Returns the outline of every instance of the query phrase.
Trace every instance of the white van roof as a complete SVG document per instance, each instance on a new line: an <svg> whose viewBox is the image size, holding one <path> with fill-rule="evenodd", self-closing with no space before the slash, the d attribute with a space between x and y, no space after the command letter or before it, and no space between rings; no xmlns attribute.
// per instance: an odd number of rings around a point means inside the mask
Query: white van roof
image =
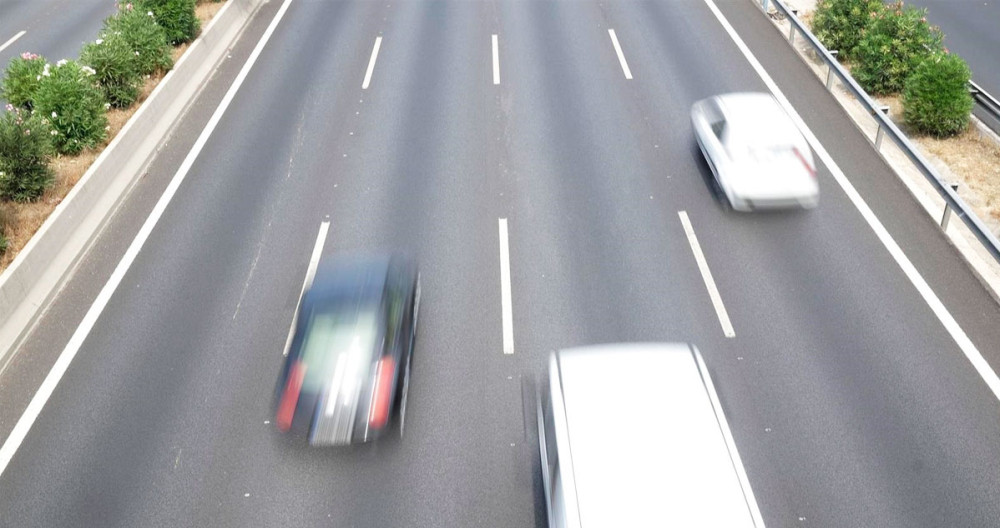
<svg viewBox="0 0 1000 528"><path fill-rule="evenodd" d="M703 360L695 347L687 344L617 344L561 350L557 354L568 430L571 465L582 527L623 526L665 526L764 527L760 514Z"/></svg>

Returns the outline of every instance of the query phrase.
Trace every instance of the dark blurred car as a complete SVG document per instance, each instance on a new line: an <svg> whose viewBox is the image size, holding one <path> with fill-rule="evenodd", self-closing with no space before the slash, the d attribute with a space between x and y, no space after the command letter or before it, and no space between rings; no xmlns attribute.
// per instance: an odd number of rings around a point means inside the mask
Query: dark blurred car
<svg viewBox="0 0 1000 528"><path fill-rule="evenodd" d="M414 346L419 300L419 276L415 263L401 256L341 257L322 261L316 271L312 285L302 298L292 342L278 381L275 410L276 424L280 430L306 436L311 445L342 445L373 440L389 429L395 412L399 411L399 426L402 433L411 360Z"/></svg>

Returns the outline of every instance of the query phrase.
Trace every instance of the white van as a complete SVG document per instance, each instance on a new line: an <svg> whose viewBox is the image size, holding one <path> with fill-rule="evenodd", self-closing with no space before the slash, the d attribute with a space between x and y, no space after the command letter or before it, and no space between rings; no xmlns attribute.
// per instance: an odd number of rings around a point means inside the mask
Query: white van
<svg viewBox="0 0 1000 528"><path fill-rule="evenodd" d="M540 386L537 410L543 484L550 527L644 527L648 526L763 527L763 521L716 393L702 357L692 344L605 344L552 352L547 375Z"/></svg>

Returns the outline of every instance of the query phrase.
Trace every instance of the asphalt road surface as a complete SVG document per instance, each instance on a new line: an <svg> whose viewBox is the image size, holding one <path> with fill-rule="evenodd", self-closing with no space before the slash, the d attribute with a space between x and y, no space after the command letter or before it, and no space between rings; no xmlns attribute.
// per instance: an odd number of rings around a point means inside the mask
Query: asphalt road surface
<svg viewBox="0 0 1000 528"><path fill-rule="evenodd" d="M0 476L0 524L7 526L543 526L545 518L532 417L523 414L522 390L555 348L613 341L691 341L699 346L714 378L767 526L1000 526L1000 403L926 300L824 164L819 167L820 203L816 210L742 215L726 209L713 194L710 173L694 142L688 112L693 101L722 92L768 89L705 2L482 1L356 2L294 0L16 454ZM289 326L320 223L331 222L323 252L388 249L410 252L421 264L423 296L404 439L348 449L306 449L277 435L269 406ZM837 105L751 1L732 0L719 7L989 366L1000 367L1000 308ZM268 3L27 341L0 374L0 438L6 437L267 26L281 3ZM735 331L729 339L723 330L679 218L680 210L689 216ZM507 219L511 270L513 354L503 354L499 220ZM492 38L498 34L499 79L494 78ZM381 44L366 88L362 88L378 36ZM620 42L622 63L608 31Z"/></svg>
<svg viewBox="0 0 1000 528"><path fill-rule="evenodd" d="M997 51L1000 47L1000 3L996 0L914 0L912 4L928 9L928 21L940 27L945 36L945 45L950 51L959 55L967 62L972 72L972 80L993 97L1000 99L1000 55ZM1000 126L1000 122L982 110L975 110L976 115L996 131Z"/></svg>
<svg viewBox="0 0 1000 528"><path fill-rule="evenodd" d="M115 0L0 0L0 47L7 45L0 50L0 67L5 68L12 58L19 56L23 52L31 52L45 56L52 63L65 58L76 59L84 43L96 39L104 19L115 12Z"/></svg>
<svg viewBox="0 0 1000 528"><path fill-rule="evenodd" d="M997 52L1000 47L1000 33L997 29L1000 25L1000 1L992 0L910 0L912 5L928 9L928 21L940 27L945 36L945 45L950 51L959 55L969 64L975 82L995 97L1000 97L1000 57Z"/></svg>

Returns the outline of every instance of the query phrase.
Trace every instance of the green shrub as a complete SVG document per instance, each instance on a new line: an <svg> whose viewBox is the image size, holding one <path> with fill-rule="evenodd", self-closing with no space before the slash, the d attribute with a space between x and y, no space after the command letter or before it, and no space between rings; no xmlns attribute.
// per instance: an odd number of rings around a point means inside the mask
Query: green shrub
<svg viewBox="0 0 1000 528"><path fill-rule="evenodd" d="M34 96L40 81L41 74L46 63L46 58L26 52L11 60L7 67L0 92L5 100L15 106L28 110L32 109Z"/></svg>
<svg viewBox="0 0 1000 528"><path fill-rule="evenodd" d="M945 51L931 56L922 61L906 81L902 97L904 120L918 131L940 137L950 136L962 132L967 128L974 103L967 86L971 73L965 61L958 56Z"/></svg>
<svg viewBox="0 0 1000 528"><path fill-rule="evenodd" d="M884 4L879 0L818 0L812 24L812 30L827 49L838 50L840 57L854 59L854 53L862 34L869 22L873 19L872 14L885 9Z"/></svg>
<svg viewBox="0 0 1000 528"><path fill-rule="evenodd" d="M854 54L857 63L851 72L861 86L871 93L881 95L898 92L902 89L906 78L925 57L942 49L942 35L938 28L930 26L925 19L926 10L903 5L902 1L898 1L875 13L862 35Z"/></svg>
<svg viewBox="0 0 1000 528"><path fill-rule="evenodd" d="M127 41L118 32L102 33L102 37L93 42L85 44L81 52L80 61L95 70L95 78L104 96L104 100L114 107L128 107L137 99L142 83L142 75L139 71L135 53Z"/></svg>
<svg viewBox="0 0 1000 528"><path fill-rule="evenodd" d="M53 172L48 166L52 153L52 147L49 134L54 131L49 128L47 120L37 115L18 108L8 103L0 119L0 198L22 201L32 201L38 198L53 179Z"/></svg>
<svg viewBox="0 0 1000 528"><path fill-rule="evenodd" d="M36 111L49 120L56 134L52 136L54 146L59 153L74 154L85 148L94 147L105 138L107 122L105 102L95 80L95 71L74 61L61 60L53 67L46 63L35 99Z"/></svg>
<svg viewBox="0 0 1000 528"><path fill-rule="evenodd" d="M136 9L130 9L126 7L105 20L103 29L100 33L100 38L107 40L110 36L120 36L126 41L133 52L132 56L138 72L143 75L151 74L159 70L168 70L173 66L172 50L166 36L166 31L155 20L151 11L142 12Z"/></svg>
<svg viewBox="0 0 1000 528"><path fill-rule="evenodd" d="M0 255L3 255L6 251L8 247L8 241L6 237L1 231L0 233Z"/></svg>
<svg viewBox="0 0 1000 528"><path fill-rule="evenodd" d="M200 22L195 13L196 0L137 0L134 8L143 13L152 12L157 23L165 29L167 40L170 44L175 45L193 40L198 35L200 28Z"/></svg>

